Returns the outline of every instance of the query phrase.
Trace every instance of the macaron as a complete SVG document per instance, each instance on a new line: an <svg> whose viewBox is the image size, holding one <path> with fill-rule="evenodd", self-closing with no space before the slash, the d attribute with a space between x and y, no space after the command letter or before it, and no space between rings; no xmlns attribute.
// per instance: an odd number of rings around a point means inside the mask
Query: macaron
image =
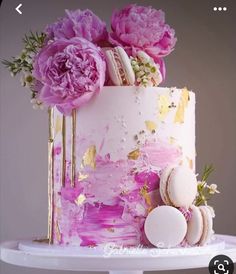
<svg viewBox="0 0 236 274"><path fill-rule="evenodd" d="M191 245L197 245L195 244L202 245L207 244L211 238L213 234L213 219L211 211L208 207L209 206L201 206L197 207L193 205L191 207L192 215L191 219L188 221L186 238L187 242Z"/></svg>
<svg viewBox="0 0 236 274"><path fill-rule="evenodd" d="M186 166L169 166L163 170L161 174L160 181L160 194L162 199L165 204L177 207L182 207L189 208L192 204L197 194L197 181L196 176L192 170Z"/></svg>
<svg viewBox="0 0 236 274"><path fill-rule="evenodd" d="M107 65L108 73L110 78L114 85L119 86L125 86L134 85L135 81L135 75L129 58L127 54L123 48L119 46L105 50L105 54Z"/></svg>
<svg viewBox="0 0 236 274"><path fill-rule="evenodd" d="M145 234L150 243L157 247L164 248L169 248L174 247L180 244L183 240L186 234L187 230L187 223L185 218L181 212L177 209L173 207L164 205L165 206L159 206L152 210L148 215L145 221L144 228Z"/></svg>

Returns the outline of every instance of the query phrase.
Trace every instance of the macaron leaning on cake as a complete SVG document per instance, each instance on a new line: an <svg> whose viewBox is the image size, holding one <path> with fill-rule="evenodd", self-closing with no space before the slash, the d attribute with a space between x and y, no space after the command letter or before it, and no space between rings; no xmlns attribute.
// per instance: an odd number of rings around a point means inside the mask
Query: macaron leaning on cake
<svg viewBox="0 0 236 274"><path fill-rule="evenodd" d="M196 176L193 171L189 168L185 166L168 166L162 171L160 181L160 194L163 201L166 205L177 207L182 207L189 208L192 204L197 194L197 181Z"/></svg>
<svg viewBox="0 0 236 274"><path fill-rule="evenodd" d="M199 206L199 207L192 205L190 209L192 213L192 216L188 222L187 229L186 239L189 244L192 245L197 245L195 244L202 245L206 244L210 241L212 234L213 236L213 218L212 213L208 206Z"/></svg>
<svg viewBox="0 0 236 274"><path fill-rule="evenodd" d="M148 215L145 221L144 228L145 234L150 243L157 247L162 248L169 248L177 246L183 241L187 231L187 223L185 218L183 214L177 209L175 207L163 205L164 206L159 206L153 209Z"/></svg>
<svg viewBox="0 0 236 274"><path fill-rule="evenodd" d="M118 47L106 49L104 52L106 58L108 73L110 78L114 85L119 86L127 86L134 85L135 83L135 75L133 69L131 65L131 62L127 54L123 48L119 46Z"/></svg>

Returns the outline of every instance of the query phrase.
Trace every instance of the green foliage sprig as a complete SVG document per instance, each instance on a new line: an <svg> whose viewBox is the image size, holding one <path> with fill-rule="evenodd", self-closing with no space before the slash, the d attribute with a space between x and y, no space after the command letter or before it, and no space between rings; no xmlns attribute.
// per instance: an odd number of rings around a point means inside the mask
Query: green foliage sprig
<svg viewBox="0 0 236 274"><path fill-rule="evenodd" d="M46 37L46 33L39 33L37 32L33 33L32 30L29 34L24 36L23 41L24 46L22 51L18 57L14 57L10 60L1 60L2 64L9 70L12 76L16 76L18 74L22 73L21 81L23 86L29 88L31 92L31 101L33 104L33 108L38 109L43 107L42 103L36 99L37 92L35 89L35 85L36 81L32 75L33 67L33 61L34 57L45 44Z"/></svg>
<svg viewBox="0 0 236 274"><path fill-rule="evenodd" d="M214 170L213 166L211 165L206 165L204 168L203 175L202 173L201 181L198 182L198 195L196 199L195 204L197 206L203 205L207 205L208 200L216 193L220 193L217 188L217 186L218 185L214 184L209 185L207 182L208 179Z"/></svg>
<svg viewBox="0 0 236 274"><path fill-rule="evenodd" d="M23 41L24 46L22 51L20 55L16 57L12 57L12 60L2 60L2 62L10 72L13 76L17 75L18 73L23 72L29 74L31 74L33 69L33 58L40 48L42 48L45 42L46 34L42 33L36 33L30 32L30 34L24 36Z"/></svg>

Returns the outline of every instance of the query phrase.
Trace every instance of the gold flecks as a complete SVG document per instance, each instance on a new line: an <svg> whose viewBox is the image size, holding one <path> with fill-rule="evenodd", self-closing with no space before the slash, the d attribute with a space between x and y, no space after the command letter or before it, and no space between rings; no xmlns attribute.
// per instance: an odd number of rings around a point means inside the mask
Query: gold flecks
<svg viewBox="0 0 236 274"><path fill-rule="evenodd" d="M158 96L158 103L159 117L162 122L166 117L170 110L170 107L169 107L171 104L169 95L163 95L165 94Z"/></svg>
<svg viewBox="0 0 236 274"><path fill-rule="evenodd" d="M120 194L122 196L126 195L130 192L127 190L122 190Z"/></svg>
<svg viewBox="0 0 236 274"><path fill-rule="evenodd" d="M61 177L61 184L64 188L65 185L65 181L66 167L66 118L63 114L62 121L62 160Z"/></svg>
<svg viewBox="0 0 236 274"><path fill-rule="evenodd" d="M98 245L94 244L91 244L86 247L93 249L91 248L94 248Z"/></svg>
<svg viewBox="0 0 236 274"><path fill-rule="evenodd" d="M151 198L149 194L147 192L144 197L146 202L148 206L151 206L152 205L151 200Z"/></svg>
<svg viewBox="0 0 236 274"><path fill-rule="evenodd" d="M139 149L135 149L137 150L131 151L128 155L128 159L133 160L137 160L139 158L140 154L140 150Z"/></svg>
<svg viewBox="0 0 236 274"><path fill-rule="evenodd" d="M115 231L114 228L110 227L106 229L108 230L106 231L108 231L112 233L116 232Z"/></svg>
<svg viewBox="0 0 236 274"><path fill-rule="evenodd" d="M50 244L48 243L50 243L49 238L42 238L38 239L34 239L33 242L42 243Z"/></svg>
<svg viewBox="0 0 236 274"><path fill-rule="evenodd" d="M86 200L86 196L84 194L80 194L75 200L75 203L78 205L84 204L82 203Z"/></svg>
<svg viewBox="0 0 236 274"><path fill-rule="evenodd" d="M147 187L149 186L145 183L141 189L140 188L140 192L141 196L145 196L148 192L149 187Z"/></svg>
<svg viewBox="0 0 236 274"><path fill-rule="evenodd" d="M188 162L190 170L191 169L193 169L193 160L191 158L187 157L186 158Z"/></svg>
<svg viewBox="0 0 236 274"><path fill-rule="evenodd" d="M57 133L61 132L62 128L61 116L60 118L59 114L56 119L55 128L55 134L59 134Z"/></svg>
<svg viewBox="0 0 236 274"><path fill-rule="evenodd" d="M73 187L75 186L75 182L76 166L76 109L74 109L72 110L71 125L71 187Z"/></svg>
<svg viewBox="0 0 236 274"><path fill-rule="evenodd" d="M81 181L82 181L88 178L90 176L88 174L84 174L80 172L79 172L78 176L78 180Z"/></svg>
<svg viewBox="0 0 236 274"><path fill-rule="evenodd" d="M58 221L56 223L56 232L55 230L56 234L56 237L58 242L60 243L61 241L61 234L59 226Z"/></svg>
<svg viewBox="0 0 236 274"><path fill-rule="evenodd" d="M48 235L49 243L53 243L53 202L54 192L53 194L54 189L53 185L54 179L54 157L53 153L54 141L54 122L53 124L54 118L54 109L49 107L48 112L49 121L48 119L49 126L49 130L48 147Z"/></svg>
<svg viewBox="0 0 236 274"><path fill-rule="evenodd" d="M153 206L149 206L148 209L148 213L149 213L155 208Z"/></svg>
<svg viewBox="0 0 236 274"><path fill-rule="evenodd" d="M187 88L183 88L185 89L182 89L180 100L178 105L174 121L176 123L184 123L184 119L185 109L187 107L189 99L189 90L188 92Z"/></svg>
<svg viewBox="0 0 236 274"><path fill-rule="evenodd" d="M147 184L145 183L143 187L140 189L140 193L142 197L144 197L146 204L150 207L152 206L151 199L150 194L149 196L148 190L149 188Z"/></svg>
<svg viewBox="0 0 236 274"><path fill-rule="evenodd" d="M83 156L82 161L82 166L84 167L86 166L90 166L95 169L96 167L96 147L95 145L91 145L86 151Z"/></svg>
<svg viewBox="0 0 236 274"><path fill-rule="evenodd" d="M171 136L169 139L170 144L174 144L176 141L176 139L175 138Z"/></svg>
<svg viewBox="0 0 236 274"><path fill-rule="evenodd" d="M156 123L152 121L148 120L144 122L146 123L145 124L148 131L149 130L151 132L155 131L157 127Z"/></svg>

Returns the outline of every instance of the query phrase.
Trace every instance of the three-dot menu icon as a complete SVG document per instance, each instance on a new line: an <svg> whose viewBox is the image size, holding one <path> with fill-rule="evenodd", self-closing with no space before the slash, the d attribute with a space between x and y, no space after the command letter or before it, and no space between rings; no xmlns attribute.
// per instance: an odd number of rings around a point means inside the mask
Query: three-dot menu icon
<svg viewBox="0 0 236 274"><path fill-rule="evenodd" d="M227 7L213 7L213 11L221 11L219 12L223 11L227 11Z"/></svg>

